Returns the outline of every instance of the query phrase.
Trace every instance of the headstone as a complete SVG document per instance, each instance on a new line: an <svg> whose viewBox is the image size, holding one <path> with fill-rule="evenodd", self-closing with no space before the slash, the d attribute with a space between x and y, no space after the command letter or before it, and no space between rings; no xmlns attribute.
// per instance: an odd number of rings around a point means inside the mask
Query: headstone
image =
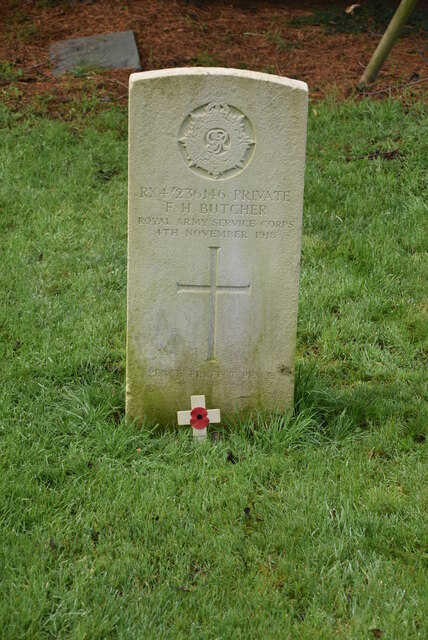
<svg viewBox="0 0 428 640"><path fill-rule="evenodd" d="M112 69L117 68L126 68L141 69L139 56L133 31L126 31L60 41L49 46L50 59L56 64L52 74L56 75L81 68L100 67Z"/></svg>
<svg viewBox="0 0 428 640"><path fill-rule="evenodd" d="M161 424L171 422L196 387L207 397L208 406L218 406L227 414L255 409L282 410L291 404L293 396L307 108L307 86L303 82L255 72L215 68L185 68L132 74L130 78L127 384L127 415L129 420L148 418Z"/></svg>

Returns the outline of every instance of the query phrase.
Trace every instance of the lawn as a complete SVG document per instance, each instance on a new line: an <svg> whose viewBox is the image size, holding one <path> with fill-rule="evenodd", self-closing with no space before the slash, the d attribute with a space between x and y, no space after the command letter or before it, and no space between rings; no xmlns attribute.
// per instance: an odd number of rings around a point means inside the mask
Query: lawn
<svg viewBox="0 0 428 640"><path fill-rule="evenodd" d="M70 121L55 120L23 110L16 113L0 108L0 377L1 508L0 615L2 639L182 639L227 640L428 638L427 432L427 204L428 110L420 101L336 102L310 104L299 315L295 406L285 415L260 414L245 422L232 415L219 442L195 447L186 429L126 426L124 416L126 281L126 234L127 127L125 111L88 102L71 109Z"/></svg>

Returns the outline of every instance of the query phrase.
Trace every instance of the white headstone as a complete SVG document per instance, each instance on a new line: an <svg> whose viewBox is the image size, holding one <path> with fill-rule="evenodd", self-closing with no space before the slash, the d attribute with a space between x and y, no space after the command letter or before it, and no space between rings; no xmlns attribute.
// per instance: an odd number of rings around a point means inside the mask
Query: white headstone
<svg viewBox="0 0 428 640"><path fill-rule="evenodd" d="M127 419L147 418L162 423L171 422L196 387L205 394L209 406L220 406L225 413L255 409L283 410L291 403L293 395L307 109L307 85L302 82L260 73L230 69L186 68L132 74L130 78L127 391Z"/></svg>

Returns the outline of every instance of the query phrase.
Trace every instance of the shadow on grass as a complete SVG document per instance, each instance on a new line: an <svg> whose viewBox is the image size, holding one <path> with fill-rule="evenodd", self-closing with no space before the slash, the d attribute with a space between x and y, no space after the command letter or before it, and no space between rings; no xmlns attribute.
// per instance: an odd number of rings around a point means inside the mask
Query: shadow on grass
<svg viewBox="0 0 428 640"><path fill-rule="evenodd" d="M386 383L360 383L342 390L328 387L324 378L319 375L314 365L300 365L296 370L295 383L294 406L288 412L256 411L243 420L237 413L226 425L226 435L237 429L245 438L267 450L288 449L304 446L343 441L352 438L357 438L364 432L370 429L381 429L386 422L393 421L403 436L411 436L415 442L424 441L427 419L426 405L423 399L423 390L420 385L409 382L406 386L402 382Z"/></svg>
<svg viewBox="0 0 428 640"><path fill-rule="evenodd" d="M345 388L330 388L325 377L321 376L314 365L302 364L296 368L294 400L293 408L285 412L270 409L255 411L246 415L237 412L223 419L222 425L213 429L225 441L237 435L265 450L280 450L347 440L358 436L369 429L381 429L385 423L392 420L399 425L402 434L411 436L415 441L423 440L427 421L426 406L424 411L423 390L415 383L401 381L385 383L360 382ZM72 418L73 424L85 433L96 425L107 424L137 434L143 432L153 438L162 438L167 434L180 437L184 430L173 423L167 425L151 424L145 420L143 425L126 424L124 401L124 368L115 361L103 362L96 366L80 366L75 373L75 380L78 384L67 388L62 404L62 414Z"/></svg>

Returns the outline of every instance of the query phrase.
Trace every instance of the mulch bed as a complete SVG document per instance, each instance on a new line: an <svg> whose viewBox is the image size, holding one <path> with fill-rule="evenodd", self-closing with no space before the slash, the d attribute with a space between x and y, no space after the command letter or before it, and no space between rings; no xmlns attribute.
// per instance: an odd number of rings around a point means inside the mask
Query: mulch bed
<svg viewBox="0 0 428 640"><path fill-rule="evenodd" d="M36 109L53 114L64 115L75 97L83 94L99 96L103 101L126 104L128 77L132 70L115 70L60 76L53 76L48 52L50 44L59 40L117 31L134 30L143 70L187 66L224 66L262 71L307 81L311 97L315 101L333 93L340 99L355 93L359 79L379 40L381 33L328 33L324 26L307 25L289 26L292 18L311 14L311 7L329 5L333 2L247 1L129 0L2 0L0 10L0 89L3 101L13 106L29 103ZM383 68L376 85L367 91L377 97L399 94L405 88L413 93L425 89L428 72L428 50L425 32L400 37ZM350 2L338 0L344 11Z"/></svg>

